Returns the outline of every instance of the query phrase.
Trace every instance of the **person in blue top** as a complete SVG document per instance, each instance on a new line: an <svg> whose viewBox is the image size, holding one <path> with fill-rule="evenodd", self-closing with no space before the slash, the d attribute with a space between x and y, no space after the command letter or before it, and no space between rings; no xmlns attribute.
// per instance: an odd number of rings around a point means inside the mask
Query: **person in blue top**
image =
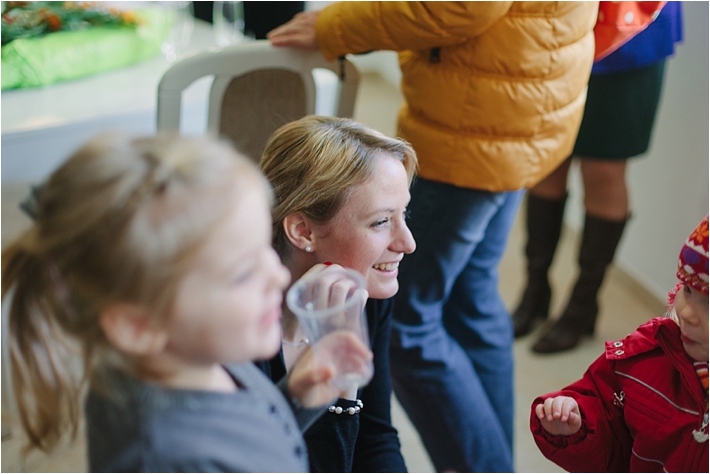
<svg viewBox="0 0 710 474"><path fill-rule="evenodd" d="M675 45L683 39L681 2L668 2L661 10L657 18L643 31L609 55L594 64L589 83L585 111L573 154L552 173L528 192L526 223L528 238L525 250L527 260L528 282L513 318L516 338L531 333L537 321L548 319L551 290L547 276L559 238L567 194L567 177L573 158L579 158L584 190L585 220L579 257L580 273L565 310L557 320L547 326L531 349L538 353L553 353L575 348L583 335L593 334L598 312L597 294L630 215L628 194L625 174L627 159L644 154L648 148L662 88L666 59L674 53Z"/></svg>

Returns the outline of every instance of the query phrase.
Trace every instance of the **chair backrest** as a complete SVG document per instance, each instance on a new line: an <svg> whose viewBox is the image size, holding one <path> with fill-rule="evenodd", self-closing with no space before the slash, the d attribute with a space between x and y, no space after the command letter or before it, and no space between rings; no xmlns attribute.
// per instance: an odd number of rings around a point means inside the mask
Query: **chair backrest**
<svg viewBox="0 0 710 474"><path fill-rule="evenodd" d="M318 89L313 73L315 69L328 69L339 76L339 84L336 91L336 115L342 117L352 117L359 81L359 73L353 64L346 59L327 62L320 52L274 47L265 39L208 50L182 60L166 71L158 85L157 126L158 131L180 131L181 93L191 84L204 76L214 76L209 98L207 131L231 139L235 146L258 163L267 140L276 129L287 122L315 113L316 96Z"/></svg>

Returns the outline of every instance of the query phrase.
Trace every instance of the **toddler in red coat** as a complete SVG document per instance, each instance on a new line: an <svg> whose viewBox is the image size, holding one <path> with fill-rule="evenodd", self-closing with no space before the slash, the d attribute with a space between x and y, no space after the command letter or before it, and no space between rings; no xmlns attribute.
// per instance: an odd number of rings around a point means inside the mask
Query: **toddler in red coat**
<svg viewBox="0 0 710 474"><path fill-rule="evenodd" d="M588 369L583 378L560 391L539 397L533 401L530 422L535 442L546 457L570 472L708 472L708 215L693 232L681 249L677 274L679 282L669 294L670 307L666 317L652 319L621 340L606 342L606 350Z"/></svg>

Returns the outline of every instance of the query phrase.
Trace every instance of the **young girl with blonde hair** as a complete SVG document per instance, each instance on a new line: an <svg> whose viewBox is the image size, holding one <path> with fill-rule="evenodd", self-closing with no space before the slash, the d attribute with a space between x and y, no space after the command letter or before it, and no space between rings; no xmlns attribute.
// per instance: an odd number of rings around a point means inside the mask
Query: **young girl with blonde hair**
<svg viewBox="0 0 710 474"><path fill-rule="evenodd" d="M182 138L167 136L134 139L120 135L105 135L88 142L51 176L37 196L34 225L2 253L2 295L8 299L13 388L29 445L50 452L68 431L77 434L84 394L90 470L95 471L305 471L309 465L301 432L338 393L327 384L335 369L317 363L307 351L278 389L253 366L250 361L272 357L279 349L282 293L291 278L271 246L270 198L267 184L256 168L225 144L209 138ZM369 357L369 352L352 339L343 338L353 357Z"/></svg>

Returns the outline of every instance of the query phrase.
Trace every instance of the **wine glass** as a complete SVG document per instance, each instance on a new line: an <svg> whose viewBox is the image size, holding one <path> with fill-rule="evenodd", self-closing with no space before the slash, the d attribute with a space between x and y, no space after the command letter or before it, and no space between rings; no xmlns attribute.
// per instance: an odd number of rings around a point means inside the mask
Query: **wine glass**
<svg viewBox="0 0 710 474"><path fill-rule="evenodd" d="M160 47L168 62L173 62L182 57L186 52L190 42L194 25L194 19L192 2L184 1L176 2L160 2L165 11L164 18L171 26L167 37Z"/></svg>
<svg viewBox="0 0 710 474"><path fill-rule="evenodd" d="M244 17L243 2L239 1L215 1L213 7L213 28L216 42L218 46L222 47L242 41L244 38Z"/></svg>

